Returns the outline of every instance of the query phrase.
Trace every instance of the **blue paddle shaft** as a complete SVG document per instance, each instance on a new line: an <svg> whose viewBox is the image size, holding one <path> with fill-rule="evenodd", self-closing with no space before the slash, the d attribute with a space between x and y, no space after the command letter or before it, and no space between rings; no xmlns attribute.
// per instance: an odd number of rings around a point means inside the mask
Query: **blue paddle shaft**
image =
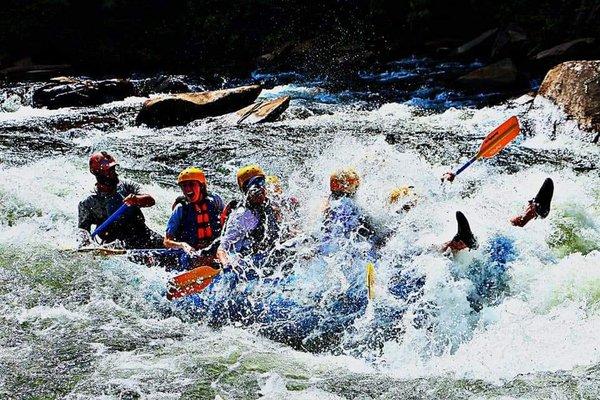
<svg viewBox="0 0 600 400"><path fill-rule="evenodd" d="M475 156L471 159L456 171L455 176L459 174L467 168L474 162L479 158L476 156Z"/></svg>
<svg viewBox="0 0 600 400"><path fill-rule="evenodd" d="M91 236L94 237L98 235L103 233L109 226L124 214L127 210L129 206L125 204L123 204L108 218L99 226L92 232Z"/></svg>

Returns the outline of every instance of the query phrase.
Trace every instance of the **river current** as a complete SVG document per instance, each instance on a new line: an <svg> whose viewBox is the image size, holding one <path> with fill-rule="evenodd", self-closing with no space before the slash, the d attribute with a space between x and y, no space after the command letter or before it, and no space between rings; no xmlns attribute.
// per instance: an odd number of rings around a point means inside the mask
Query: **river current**
<svg viewBox="0 0 600 400"><path fill-rule="evenodd" d="M294 74L281 75L255 74L254 78L269 82L261 97L292 96L291 105L278 122L261 125L237 125L233 115L195 121L185 126L161 129L134 126L135 115L144 99L135 97L97 107L55 110L35 109L29 105L35 82L3 83L0 94L0 398L131 399L333 399L408 398L543 399L600 398L600 149L553 105L541 99L497 100L497 93L463 95L436 84L438 70L467 67L402 60L385 70L361 73L362 84L341 88ZM149 226L163 233L174 198L180 193L174 181L181 168L195 164L206 171L211 189L229 200L236 197L235 170L254 161L281 178L286 193L299 198L302 236L318 238L322 207L327 196L329 172L344 166L354 166L364 179L357 200L381 228L393 233L377 254L376 297L330 349L295 346L266 338L261 326L232 323L215 328L199 319L196 310L164 299L164 285L171 273L135 264L123 257L102 257L76 253L77 203L91 191L94 181L86 166L90 152L106 149L119 159L122 177L139 182L158 202L144 212ZM318 265L304 257L293 258L293 269L304 278L293 295L310 306L310 292L323 287L342 293L348 257L334 255ZM523 133L494 159L478 161L450 185L440 185L439 176L475 155L483 136L514 114L519 117ZM467 299L478 278L489 271L488 258L496 237L508 239L512 247L502 288L475 310ZM509 219L522 211L547 176L553 178L556 187L550 216L530 222L524 229L510 226ZM436 250L456 233L455 211L465 212L481 247L452 256ZM418 298L404 299L391 293L387 286L401 271L412 271L425 278ZM388 192L401 185L413 185L418 203L409 213L387 203ZM380 335L379 309L403 309ZM399 84L415 75L428 76L416 87ZM310 253L313 240L300 243L296 252ZM414 322L425 312L427 326Z"/></svg>

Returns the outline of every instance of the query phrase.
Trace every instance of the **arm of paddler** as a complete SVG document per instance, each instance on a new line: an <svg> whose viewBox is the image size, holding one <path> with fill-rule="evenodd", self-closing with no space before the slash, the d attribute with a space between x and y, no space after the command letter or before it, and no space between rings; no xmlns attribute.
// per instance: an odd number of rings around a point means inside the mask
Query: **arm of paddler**
<svg viewBox="0 0 600 400"><path fill-rule="evenodd" d="M84 201L81 201L78 206L78 229L79 227L78 237L79 247L87 246L91 243L92 239L90 234L92 225L90 213L88 208Z"/></svg>
<svg viewBox="0 0 600 400"><path fill-rule="evenodd" d="M122 201L129 206L146 207L150 207L155 205L155 200L151 195L147 194L130 194Z"/></svg>
<svg viewBox="0 0 600 400"><path fill-rule="evenodd" d="M222 268L223 268L229 265L229 258L226 251L220 247L219 248L216 253L216 257L219 263L221 264Z"/></svg>
<svg viewBox="0 0 600 400"><path fill-rule="evenodd" d="M231 266L232 258L230 254L239 251L243 243L242 243L254 226L252 226L252 221L248 221L249 214L245 210L235 209L231 214L228 219L220 240L220 244L216 254L216 257L224 268Z"/></svg>
<svg viewBox="0 0 600 400"><path fill-rule="evenodd" d="M183 217L183 211L182 207L177 207L173 212L167 224L166 232L164 238L163 243L166 248L173 249L182 249L187 253L191 255L195 252L194 248L186 242L176 240L176 235L182 223Z"/></svg>
<svg viewBox="0 0 600 400"><path fill-rule="evenodd" d="M173 236L172 236L168 233L167 232L163 241L165 248L172 249L181 249L187 253L187 254L192 255L195 253L195 249L192 246L185 242L181 241L181 242L174 240Z"/></svg>

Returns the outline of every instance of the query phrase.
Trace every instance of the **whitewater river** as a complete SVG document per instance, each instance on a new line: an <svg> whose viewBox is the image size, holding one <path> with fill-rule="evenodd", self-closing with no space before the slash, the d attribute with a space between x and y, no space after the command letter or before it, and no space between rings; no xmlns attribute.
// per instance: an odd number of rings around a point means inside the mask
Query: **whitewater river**
<svg viewBox="0 0 600 400"><path fill-rule="evenodd" d="M338 89L293 74L277 77L256 74L255 78L272 81L261 97L292 96L291 105L280 121L262 126L237 126L232 115L194 122L186 126L159 130L133 126L143 98L133 98L93 108L49 110L32 108L29 103L34 82L4 83L0 91L0 397L8 399L182 399L368 399L372 398L507 399L599 399L600 395L600 149L556 108L540 99L531 104L509 101L484 106L496 93L466 96L435 86L436 67L401 61L384 70L360 75L364 84ZM330 346L288 344L265 337L262 326L225 323L218 328L206 323L189 304L168 302L163 291L170 273L135 264L122 257L105 258L68 251L76 246L77 203L93 189L93 178L87 170L87 156L98 149L112 152L121 163L121 176L141 183L157 200L157 206L144 210L149 226L163 233L173 200L179 193L174 179L183 166L197 165L206 169L211 189L229 200L236 196L235 172L238 167L255 161L282 178L286 192L300 199L301 236L318 238L322 206L327 194L329 172L343 166L354 165L364 179L357 199L382 229L393 232L378 254L375 299ZM320 263L310 256L315 241L306 240L296 250L306 255L292 259L293 269L303 277L293 295L309 308L314 290L345 291L344 273L355 261L337 253ZM475 163L451 185L440 185L439 176L474 155L484 135L514 114L520 118L523 134L496 158ZM495 273L490 256L499 237L509 243L510 253L503 279L475 310L467 299L481 276ZM521 212L547 176L556 184L550 216L516 229L508 219ZM436 250L456 232L454 212L464 211L479 241L480 249L451 256ZM390 282L405 270L424 279L417 295L407 300L389 291ZM418 205L406 214L385 202L390 189L406 184L414 186ZM414 74L430 74L430 79L409 90L398 84ZM378 318L383 309L404 310L382 321Z"/></svg>

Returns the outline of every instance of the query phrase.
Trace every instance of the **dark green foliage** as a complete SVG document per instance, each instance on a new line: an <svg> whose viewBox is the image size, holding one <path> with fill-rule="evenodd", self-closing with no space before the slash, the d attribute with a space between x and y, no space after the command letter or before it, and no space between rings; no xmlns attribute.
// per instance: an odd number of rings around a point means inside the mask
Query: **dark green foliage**
<svg viewBox="0 0 600 400"><path fill-rule="evenodd" d="M168 69L172 71L213 70L219 68L252 69L256 57L289 41L297 42L315 38L342 46L368 47L383 52L403 54L417 50L428 40L455 38L463 40L470 39L487 29L514 23L524 28L540 49L574 38L585 36L600 36L600 3L596 0L509 0L505 1L477 0L241 0L235 1L203 0L5 0L0 11L0 66L6 66L21 58L31 57L35 63L69 63L82 69L103 71Z"/></svg>

